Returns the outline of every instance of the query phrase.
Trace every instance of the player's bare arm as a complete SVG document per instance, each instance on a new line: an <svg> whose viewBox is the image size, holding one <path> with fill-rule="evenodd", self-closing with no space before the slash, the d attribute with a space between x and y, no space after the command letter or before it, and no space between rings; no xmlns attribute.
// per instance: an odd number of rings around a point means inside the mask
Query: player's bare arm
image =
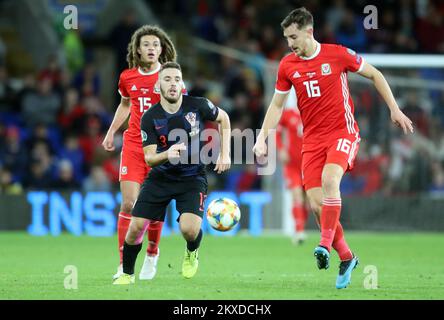
<svg viewBox="0 0 444 320"><path fill-rule="evenodd" d="M131 101L130 98L121 97L121 101L116 111L112 122L102 143L102 145L106 151L115 151L114 140L114 135L117 131L123 124L129 116L130 112Z"/></svg>
<svg viewBox="0 0 444 320"><path fill-rule="evenodd" d="M231 146L231 131L230 120L228 114L223 110L219 108L218 116L215 121L219 124L219 132L221 139L221 151L218 157L214 171L215 171L219 174L230 169L231 165L231 158L230 154Z"/></svg>
<svg viewBox="0 0 444 320"><path fill-rule="evenodd" d="M154 167L162 164L169 160L177 159L180 158L180 152L186 150L186 147L184 143L179 143L181 144L176 144L172 145L169 149L163 152L157 153L157 145L155 144L149 145L143 148L146 163L151 167Z"/></svg>
<svg viewBox="0 0 444 320"><path fill-rule="evenodd" d="M407 134L409 130L412 134L413 132L412 121L402 112L397 104L389 85L386 80L382 73L373 66L365 61L362 70L357 73L373 81L376 88L379 93L383 98L391 112L391 119L393 123L402 128L405 134Z"/></svg>
<svg viewBox="0 0 444 320"><path fill-rule="evenodd" d="M265 156L267 153L266 139L269 134L269 130L276 129L279 123L283 110L284 103L289 93L281 93L275 92L272 99L265 116L263 124L255 145L253 148L253 152L259 157Z"/></svg>

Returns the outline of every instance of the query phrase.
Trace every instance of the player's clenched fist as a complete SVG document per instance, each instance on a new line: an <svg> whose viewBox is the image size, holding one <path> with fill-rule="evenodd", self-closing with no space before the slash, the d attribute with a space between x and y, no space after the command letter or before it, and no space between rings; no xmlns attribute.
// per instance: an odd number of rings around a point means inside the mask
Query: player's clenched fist
<svg viewBox="0 0 444 320"><path fill-rule="evenodd" d="M258 158L264 157L267 153L267 146L265 142L265 141L259 139L255 144L254 148L253 146L253 151Z"/></svg>
<svg viewBox="0 0 444 320"><path fill-rule="evenodd" d="M180 158L180 152L186 150L186 147L184 143L179 143L181 144L175 144L171 146L168 150L168 158L169 160L173 159L177 159Z"/></svg>
<svg viewBox="0 0 444 320"><path fill-rule="evenodd" d="M114 151L115 149L114 143L113 142L113 138L114 138L112 134L107 133L107 134L104 139L102 143L103 148L107 151Z"/></svg>

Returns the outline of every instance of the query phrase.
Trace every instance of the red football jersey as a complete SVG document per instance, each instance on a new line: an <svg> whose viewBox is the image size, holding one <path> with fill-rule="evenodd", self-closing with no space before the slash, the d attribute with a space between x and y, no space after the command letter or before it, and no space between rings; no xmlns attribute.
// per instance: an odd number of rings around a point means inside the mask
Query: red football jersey
<svg viewBox="0 0 444 320"><path fill-rule="evenodd" d="M301 118L299 113L296 109L288 108L283 111L283 113L280 122L277 129L277 148L280 149L285 148L290 158L288 165L296 165L300 166L302 158L302 152L301 154L302 144L303 128ZM286 135L286 141L284 144L283 137L284 130Z"/></svg>
<svg viewBox="0 0 444 320"><path fill-rule="evenodd" d="M279 93L288 93L293 85L297 95L298 107L300 111L304 128L303 139L303 149L306 150L317 145L321 142L344 133L359 135L359 129L354 117L354 105L348 89L347 75L348 71L356 72L361 70L363 66L363 58L351 50L339 45L318 43L316 51L311 57L301 58L294 53L290 53L282 59L279 66L275 90Z"/></svg>
<svg viewBox="0 0 444 320"><path fill-rule="evenodd" d="M155 92L154 86L158 79L158 74L160 69L160 65L157 69L147 73L138 68L126 69L121 73L119 81L118 90L121 96L127 98L131 98L130 117L128 127L124 134L125 143L131 142L139 145L142 149L142 143L140 127L140 121L144 112L149 109L152 105L157 104L160 100L160 96L159 92Z"/></svg>

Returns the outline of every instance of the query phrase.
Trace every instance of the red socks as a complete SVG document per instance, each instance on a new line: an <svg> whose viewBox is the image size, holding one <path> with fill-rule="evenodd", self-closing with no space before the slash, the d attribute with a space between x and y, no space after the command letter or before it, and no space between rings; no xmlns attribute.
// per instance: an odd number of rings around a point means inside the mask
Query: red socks
<svg viewBox="0 0 444 320"><path fill-rule="evenodd" d="M147 231L148 229L147 235L148 241L147 254L150 255L157 255L158 253L158 246L160 242L161 234L163 225L163 221L157 221L151 220L148 224Z"/></svg>
<svg viewBox="0 0 444 320"><path fill-rule="evenodd" d="M341 261L351 260L353 257L352 253L345 239L343 229L341 224L339 220L341 209L341 199L327 198L323 201L321 216L321 240L320 245L326 247L329 252L332 246L337 252Z"/></svg>
<svg viewBox="0 0 444 320"><path fill-rule="evenodd" d="M308 213L304 206L302 205L295 205L292 210L294 221L295 219L296 228L296 232L303 232L305 229L305 225L308 217Z"/></svg>
<svg viewBox="0 0 444 320"><path fill-rule="evenodd" d="M341 261L351 260L353 257L353 255L348 245L345 240L343 229L341 223L338 221L332 246L337 252Z"/></svg>
<svg viewBox="0 0 444 320"><path fill-rule="evenodd" d="M320 245L326 248L330 253L334 237L336 228L338 224L341 210L341 198L326 198L323 202L321 214L321 238Z"/></svg>
<svg viewBox="0 0 444 320"><path fill-rule="evenodd" d="M125 239L131 220L131 215L123 212L120 212L118 218L117 228L118 236L118 246L120 258L120 264L122 264L123 260L123 247Z"/></svg>

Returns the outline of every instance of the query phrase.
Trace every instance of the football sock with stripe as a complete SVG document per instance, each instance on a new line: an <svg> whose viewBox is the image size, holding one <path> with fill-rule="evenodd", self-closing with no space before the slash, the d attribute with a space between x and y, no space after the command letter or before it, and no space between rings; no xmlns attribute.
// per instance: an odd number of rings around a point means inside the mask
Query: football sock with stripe
<svg viewBox="0 0 444 320"><path fill-rule="evenodd" d="M341 198L325 198L323 202L321 214L321 238L320 245L326 248L330 252L335 234L336 228L339 221L340 214L341 210Z"/></svg>

